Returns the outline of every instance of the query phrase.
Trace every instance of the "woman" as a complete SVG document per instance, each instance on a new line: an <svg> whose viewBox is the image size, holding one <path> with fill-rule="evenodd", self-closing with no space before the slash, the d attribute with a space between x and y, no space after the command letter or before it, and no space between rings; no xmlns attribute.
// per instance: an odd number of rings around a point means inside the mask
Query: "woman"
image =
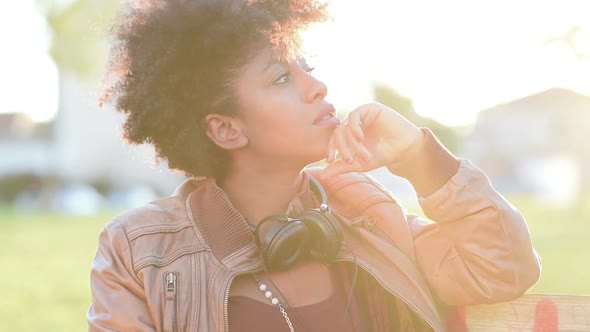
<svg viewBox="0 0 590 332"><path fill-rule="evenodd" d="M119 18L109 64L105 99L126 115L124 135L132 144L150 143L171 168L191 177L171 196L121 214L103 229L91 274L93 301L88 313L89 331L347 331L446 330L444 311L452 305L469 305L509 300L522 295L539 278L540 263L532 247L526 224L518 212L493 190L484 174L470 163L453 157L426 128L419 129L389 107L374 102L357 107L342 121L335 116L334 107L326 101L327 86L313 77L300 51L299 30L327 18L327 5L314 1L258 1L171 0L165 1L141 1L128 7ZM423 210L435 224L404 213L391 194L363 172L383 166L410 181L418 193ZM326 158L329 165L323 169L306 169L307 165Z"/></svg>

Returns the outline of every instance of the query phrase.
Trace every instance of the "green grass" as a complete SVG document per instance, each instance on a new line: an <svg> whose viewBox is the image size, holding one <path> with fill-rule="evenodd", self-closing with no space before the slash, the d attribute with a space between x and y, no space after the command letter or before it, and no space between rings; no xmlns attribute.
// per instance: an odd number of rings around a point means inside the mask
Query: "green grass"
<svg viewBox="0 0 590 332"><path fill-rule="evenodd" d="M543 264L543 271L540 281L528 292L533 293L579 294L590 295L590 196L587 196L575 206L567 207L553 207L550 203L529 198L511 198L511 202L519 208L527 220L533 241L534 246L541 257Z"/></svg>
<svg viewBox="0 0 590 332"><path fill-rule="evenodd" d="M0 264L2 272L0 276L0 326L2 331L44 331L48 332L81 331L87 330L85 317L90 301L89 276L90 265L95 253L98 233L103 225L115 214L107 214L90 218L53 215L17 215L4 211L0 216Z"/></svg>
<svg viewBox="0 0 590 332"><path fill-rule="evenodd" d="M93 217L79 217L52 215L20 215L0 209L0 288L0 331L42 331L47 332L86 331L85 315L90 302L89 270L97 245L97 236L101 227L113 217L114 213L107 213ZM590 198L576 208L556 208L526 197L514 197L510 200L521 209L528 221L535 246L543 259L543 274L541 280L529 292L536 293L590 294L590 248Z"/></svg>

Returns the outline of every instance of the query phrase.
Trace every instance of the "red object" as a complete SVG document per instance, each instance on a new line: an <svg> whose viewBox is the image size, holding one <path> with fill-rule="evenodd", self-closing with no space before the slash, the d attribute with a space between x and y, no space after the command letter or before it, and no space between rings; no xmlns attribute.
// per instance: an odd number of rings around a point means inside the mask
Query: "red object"
<svg viewBox="0 0 590 332"><path fill-rule="evenodd" d="M467 332L468 330L466 323L466 316L465 307L459 306L452 311L447 315L447 330L451 332Z"/></svg>
<svg viewBox="0 0 590 332"><path fill-rule="evenodd" d="M558 312L557 307L553 300L546 298L537 302L535 310L535 316L533 332L537 332L558 332Z"/></svg>

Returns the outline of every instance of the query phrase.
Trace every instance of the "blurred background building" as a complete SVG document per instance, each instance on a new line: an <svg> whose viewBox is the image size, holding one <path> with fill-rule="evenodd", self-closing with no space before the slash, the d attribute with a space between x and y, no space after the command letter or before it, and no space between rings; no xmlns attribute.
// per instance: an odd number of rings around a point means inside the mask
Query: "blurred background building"
<svg viewBox="0 0 590 332"><path fill-rule="evenodd" d="M167 170L164 164L155 164L153 149L148 146L128 146L120 137L122 117L110 108L99 109L96 103L90 103L94 91L90 84L74 74L63 73L60 77L60 110L50 122L37 122L24 113L0 113L0 204L13 204L18 209L24 211L52 210L79 214L94 213L102 209L127 209L171 193L184 178Z"/></svg>
<svg viewBox="0 0 590 332"><path fill-rule="evenodd" d="M479 112L472 132L463 141L462 151L465 156L472 160L488 174L497 188L504 192L515 193L525 193L542 196L554 200L564 202L577 200L590 186L590 147L587 137L590 132L590 96L584 95L562 88L553 88L490 108Z"/></svg>

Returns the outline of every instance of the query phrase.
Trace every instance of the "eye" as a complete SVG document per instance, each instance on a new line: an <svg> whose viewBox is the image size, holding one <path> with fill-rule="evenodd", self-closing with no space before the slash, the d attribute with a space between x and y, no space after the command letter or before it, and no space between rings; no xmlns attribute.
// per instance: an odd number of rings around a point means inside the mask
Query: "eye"
<svg viewBox="0 0 590 332"><path fill-rule="evenodd" d="M280 75L277 80L274 81L274 84L283 84L289 82L290 72L285 72Z"/></svg>
<svg viewBox="0 0 590 332"><path fill-rule="evenodd" d="M284 84L288 82L290 78L291 74L289 71L282 73L274 82L274 84ZM307 63L303 63L300 68L305 71L307 74L311 75L315 68L316 67L310 67Z"/></svg>

